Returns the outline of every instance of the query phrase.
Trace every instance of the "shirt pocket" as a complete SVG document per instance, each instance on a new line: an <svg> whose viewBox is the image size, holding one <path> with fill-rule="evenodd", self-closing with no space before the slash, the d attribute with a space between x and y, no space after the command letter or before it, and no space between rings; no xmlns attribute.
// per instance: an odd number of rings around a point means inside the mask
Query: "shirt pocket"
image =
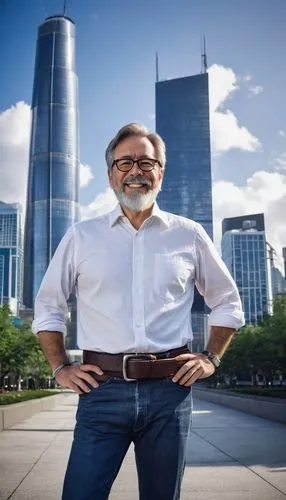
<svg viewBox="0 0 286 500"><path fill-rule="evenodd" d="M155 258L154 287L155 295L161 298L166 302L173 302L180 298L185 293L189 287L190 283L194 276L194 265L189 261L180 255L160 254L156 253Z"/></svg>

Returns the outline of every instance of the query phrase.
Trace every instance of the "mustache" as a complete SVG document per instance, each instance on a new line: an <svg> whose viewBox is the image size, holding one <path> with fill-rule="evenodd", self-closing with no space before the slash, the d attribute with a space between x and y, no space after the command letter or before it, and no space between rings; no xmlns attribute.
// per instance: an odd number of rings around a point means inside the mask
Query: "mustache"
<svg viewBox="0 0 286 500"><path fill-rule="evenodd" d="M136 184L147 185L145 186L151 187L152 185L151 180L144 176L130 176L123 181L123 185Z"/></svg>

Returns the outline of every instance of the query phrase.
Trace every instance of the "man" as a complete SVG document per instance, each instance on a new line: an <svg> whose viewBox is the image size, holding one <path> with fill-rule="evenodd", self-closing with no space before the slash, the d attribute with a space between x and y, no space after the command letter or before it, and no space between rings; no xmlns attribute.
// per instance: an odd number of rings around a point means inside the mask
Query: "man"
<svg viewBox="0 0 286 500"><path fill-rule="evenodd" d="M106 153L109 180L119 202L119 206L109 213L74 225L66 234L57 249L44 278L36 300L33 331L39 334L41 345L59 384L80 394L73 443L64 483L62 500L106 500L130 443L134 443L140 495L140 500L178 500L185 465L187 440L190 428L192 404L191 387L196 380L213 374L236 329L243 325L243 315L237 288L209 238L200 225L190 220L160 210L155 201L161 187L165 165L165 145L159 135L151 134L143 125L131 124L122 128L108 146ZM210 336L204 353L190 353L187 344L192 338L190 316L195 283L212 311L210 315ZM77 296L78 344L83 351L83 365L70 364L64 349L63 335L66 331L67 299L74 288Z"/></svg>

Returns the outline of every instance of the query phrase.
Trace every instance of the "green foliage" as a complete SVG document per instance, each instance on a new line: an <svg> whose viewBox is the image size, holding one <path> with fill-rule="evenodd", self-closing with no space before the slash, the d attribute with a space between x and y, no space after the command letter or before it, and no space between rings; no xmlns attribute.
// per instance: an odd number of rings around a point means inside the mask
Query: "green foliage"
<svg viewBox="0 0 286 500"><path fill-rule="evenodd" d="M13 375L15 379L22 377L32 376L37 385L41 379L45 378L51 375L50 369L45 359L41 348L37 338L33 335L29 326L25 325L19 328L12 324L11 319L11 314L8 306L5 305L0 308L0 389L3 389L4 378L8 375Z"/></svg>
<svg viewBox="0 0 286 500"><path fill-rule="evenodd" d="M220 370L220 374L241 376L242 378L246 373L255 378L256 375L260 375L267 382L272 383L275 376L278 372L283 378L286 378L286 297L282 296L275 299L273 315L268 317L258 326L253 326L247 325L237 334L223 358Z"/></svg>
<svg viewBox="0 0 286 500"><path fill-rule="evenodd" d="M44 397L53 395L58 393L57 391L41 390L29 390L25 391L17 392L12 392L0 394L0 405L5 405L12 404L28 400L41 398Z"/></svg>
<svg viewBox="0 0 286 500"><path fill-rule="evenodd" d="M233 388L231 392L235 392L243 394L247 394L261 396L284 398L286 398L286 387L242 387L238 388Z"/></svg>

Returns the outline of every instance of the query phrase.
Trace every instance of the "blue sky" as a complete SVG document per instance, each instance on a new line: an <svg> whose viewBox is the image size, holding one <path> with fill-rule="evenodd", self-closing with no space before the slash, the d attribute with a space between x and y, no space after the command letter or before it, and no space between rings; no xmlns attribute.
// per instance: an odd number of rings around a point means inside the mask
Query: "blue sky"
<svg viewBox="0 0 286 500"><path fill-rule="evenodd" d="M208 62L210 68L212 136L213 154L214 210L218 236L220 222L223 217L258 211L265 211L269 237L279 254L281 245L286 245L285 225L286 201L286 100L284 96L286 85L285 51L286 43L286 4L285 0L153 0L67 0L67 13L76 22L76 64L79 81L80 141L80 161L85 166L85 186L80 189L80 200L86 214L93 214L107 187L107 180L104 153L107 143L120 126L131 121L139 121L154 129L154 109L155 51L159 53L160 80L200 73L200 41L202 33L206 33ZM0 199L8 202L23 201L27 171L27 148L29 132L28 107L31 103L37 27L48 16L62 12L63 2L58 0L0 0L0 27L1 33L0 56L1 71L0 90L0 159ZM15 187L15 174L19 181Z"/></svg>

